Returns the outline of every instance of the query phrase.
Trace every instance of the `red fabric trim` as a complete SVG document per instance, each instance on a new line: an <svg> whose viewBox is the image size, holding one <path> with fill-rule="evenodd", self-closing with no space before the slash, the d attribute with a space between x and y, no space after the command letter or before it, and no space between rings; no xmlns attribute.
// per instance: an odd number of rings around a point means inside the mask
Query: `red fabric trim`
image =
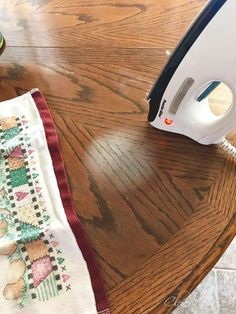
<svg viewBox="0 0 236 314"><path fill-rule="evenodd" d="M108 309L108 305L107 298L103 283L100 274L98 265L87 238L74 209L70 190L67 179L66 173L62 156L56 131L54 125L53 120L47 105L46 101L40 91L35 91L32 95L44 125L45 132L48 146L52 160L55 173L63 205L68 221L73 232L79 247L87 264L90 275L98 312L100 312Z"/></svg>

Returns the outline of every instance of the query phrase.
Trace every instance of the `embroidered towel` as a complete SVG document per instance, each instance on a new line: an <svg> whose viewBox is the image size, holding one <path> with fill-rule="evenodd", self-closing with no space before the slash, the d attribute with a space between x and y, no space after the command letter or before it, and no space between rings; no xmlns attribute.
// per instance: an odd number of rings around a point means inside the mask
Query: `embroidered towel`
<svg viewBox="0 0 236 314"><path fill-rule="evenodd" d="M44 98L37 89L31 92L11 100L0 103L0 238L0 314L52 314L56 313L69 314L92 314L96 313L109 314L105 293L96 262L85 235L73 208L57 137L51 116Z"/></svg>

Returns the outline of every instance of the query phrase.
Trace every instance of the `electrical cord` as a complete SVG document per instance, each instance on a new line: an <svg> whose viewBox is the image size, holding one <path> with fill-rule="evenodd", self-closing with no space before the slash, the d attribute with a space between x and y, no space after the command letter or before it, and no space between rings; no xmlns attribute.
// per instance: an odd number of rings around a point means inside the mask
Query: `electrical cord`
<svg viewBox="0 0 236 314"><path fill-rule="evenodd" d="M226 152L235 158L236 158L236 147L235 147L231 144L224 138L219 144Z"/></svg>

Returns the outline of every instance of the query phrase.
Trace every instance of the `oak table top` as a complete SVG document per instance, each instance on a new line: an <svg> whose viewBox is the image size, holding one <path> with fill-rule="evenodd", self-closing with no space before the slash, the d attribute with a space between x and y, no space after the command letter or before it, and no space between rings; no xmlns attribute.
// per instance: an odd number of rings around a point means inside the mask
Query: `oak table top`
<svg viewBox="0 0 236 314"><path fill-rule="evenodd" d="M202 146L182 136L165 133L151 127L147 122L148 105L145 98L153 82L168 58L166 51L173 49L189 24L206 1L174 0L47 0L9 0L0 2L0 27L7 41L6 49L0 58L1 100L11 98L35 87L40 88L46 98L56 124L74 201L80 220L87 233L99 262L109 298L112 314L167 313L174 309L173 301L177 296L179 301L190 293L211 269L226 249L236 233L235 214L236 189L235 162L220 149L210 146ZM232 134L231 139L236 141Z"/></svg>

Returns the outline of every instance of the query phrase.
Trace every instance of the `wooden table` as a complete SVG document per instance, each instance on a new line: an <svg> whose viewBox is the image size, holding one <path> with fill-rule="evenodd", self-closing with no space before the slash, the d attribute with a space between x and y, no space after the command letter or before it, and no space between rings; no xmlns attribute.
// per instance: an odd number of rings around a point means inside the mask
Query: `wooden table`
<svg viewBox="0 0 236 314"><path fill-rule="evenodd" d="M166 50L173 48L195 15L206 1L198 0L88 0L7 0L0 3L1 20L0 27L7 40L7 47L0 59L1 91L1 101L38 86L46 97L57 127L74 200L80 219L90 239L98 259L109 296L112 313L122 314L133 313L167 313L174 309L176 304L192 291L218 260L233 238L236 232L235 215L236 190L235 161L226 156L222 150L215 147L204 147L184 137L159 131L151 127L147 122L148 105L145 98L154 80L167 59Z"/></svg>

